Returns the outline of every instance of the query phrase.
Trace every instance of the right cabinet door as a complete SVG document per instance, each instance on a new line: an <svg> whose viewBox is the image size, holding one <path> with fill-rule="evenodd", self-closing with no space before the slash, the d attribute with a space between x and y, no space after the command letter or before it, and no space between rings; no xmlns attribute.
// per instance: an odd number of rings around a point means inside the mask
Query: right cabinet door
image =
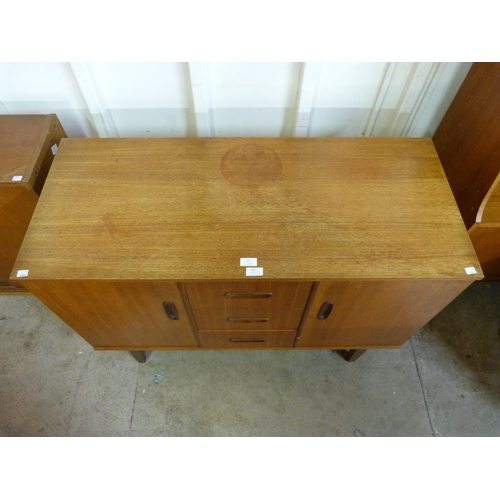
<svg viewBox="0 0 500 500"><path fill-rule="evenodd" d="M303 321L297 347L308 347L342 349L367 349L381 347L399 347L438 313L474 281L468 280L456 280L408 279L406 280L362 280L321 282L317 286Z"/></svg>

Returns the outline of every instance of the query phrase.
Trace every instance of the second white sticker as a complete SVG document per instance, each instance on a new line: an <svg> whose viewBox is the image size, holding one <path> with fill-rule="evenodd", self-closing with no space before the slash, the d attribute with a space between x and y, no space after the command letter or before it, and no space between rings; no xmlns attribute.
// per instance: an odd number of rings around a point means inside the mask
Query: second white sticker
<svg viewBox="0 0 500 500"><path fill-rule="evenodd" d="M262 267L247 267L246 270L246 276L263 276L264 272Z"/></svg>

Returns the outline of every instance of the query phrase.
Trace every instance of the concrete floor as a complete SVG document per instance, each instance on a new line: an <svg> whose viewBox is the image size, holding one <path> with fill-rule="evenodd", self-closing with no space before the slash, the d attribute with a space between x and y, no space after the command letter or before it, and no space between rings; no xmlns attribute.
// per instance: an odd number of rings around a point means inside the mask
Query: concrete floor
<svg viewBox="0 0 500 500"><path fill-rule="evenodd" d="M139 364L126 352L95 351L33 296L0 296L0 436L500 436L500 283L475 283L399 350L368 351L355 363L348 363L330 351L260 351L154 352L146 364Z"/></svg>

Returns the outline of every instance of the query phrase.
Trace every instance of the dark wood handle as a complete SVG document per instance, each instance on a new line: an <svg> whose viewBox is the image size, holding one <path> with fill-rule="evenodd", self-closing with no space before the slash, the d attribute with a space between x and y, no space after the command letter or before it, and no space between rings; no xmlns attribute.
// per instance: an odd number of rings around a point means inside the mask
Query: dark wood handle
<svg viewBox="0 0 500 500"><path fill-rule="evenodd" d="M268 292L227 292L229 293L225 293L224 297L227 298L231 299L235 298L240 299L257 299L272 298L274 293Z"/></svg>
<svg viewBox="0 0 500 500"><path fill-rule="evenodd" d="M266 341L265 339L246 339L233 338L229 339L230 342L241 343L262 343Z"/></svg>
<svg viewBox="0 0 500 500"><path fill-rule="evenodd" d="M233 323L261 323L269 321L269 318L228 318L227 321Z"/></svg>
<svg viewBox="0 0 500 500"><path fill-rule="evenodd" d="M334 306L334 302L324 302L321 307L318 313L317 319L322 320L326 320L330 314Z"/></svg>
<svg viewBox="0 0 500 500"><path fill-rule="evenodd" d="M179 320L179 315L174 303L170 302L164 302L163 305L165 311L168 317L172 320Z"/></svg>

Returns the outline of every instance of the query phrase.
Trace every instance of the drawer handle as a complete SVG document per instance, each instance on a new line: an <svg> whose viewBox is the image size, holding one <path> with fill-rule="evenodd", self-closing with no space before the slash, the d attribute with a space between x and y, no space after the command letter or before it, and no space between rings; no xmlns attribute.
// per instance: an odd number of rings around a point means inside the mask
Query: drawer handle
<svg viewBox="0 0 500 500"><path fill-rule="evenodd" d="M179 315L174 303L170 302L164 302L163 305L165 311L168 317L172 320L179 320Z"/></svg>
<svg viewBox="0 0 500 500"><path fill-rule="evenodd" d="M334 302L324 302L321 307L318 313L317 319L322 320L326 320L330 314L334 306Z"/></svg>
<svg viewBox="0 0 500 500"><path fill-rule="evenodd" d="M234 298L241 299L258 299L271 298L273 297L273 293L269 292L270 293L258 292L227 292L229 293L225 293L224 297L230 299Z"/></svg>
<svg viewBox="0 0 500 500"><path fill-rule="evenodd" d="M231 323L263 323L269 321L269 318L228 318L227 321Z"/></svg>
<svg viewBox="0 0 500 500"><path fill-rule="evenodd" d="M262 343L267 341L264 339L246 339L234 338L230 338L229 340L230 342L241 343Z"/></svg>

